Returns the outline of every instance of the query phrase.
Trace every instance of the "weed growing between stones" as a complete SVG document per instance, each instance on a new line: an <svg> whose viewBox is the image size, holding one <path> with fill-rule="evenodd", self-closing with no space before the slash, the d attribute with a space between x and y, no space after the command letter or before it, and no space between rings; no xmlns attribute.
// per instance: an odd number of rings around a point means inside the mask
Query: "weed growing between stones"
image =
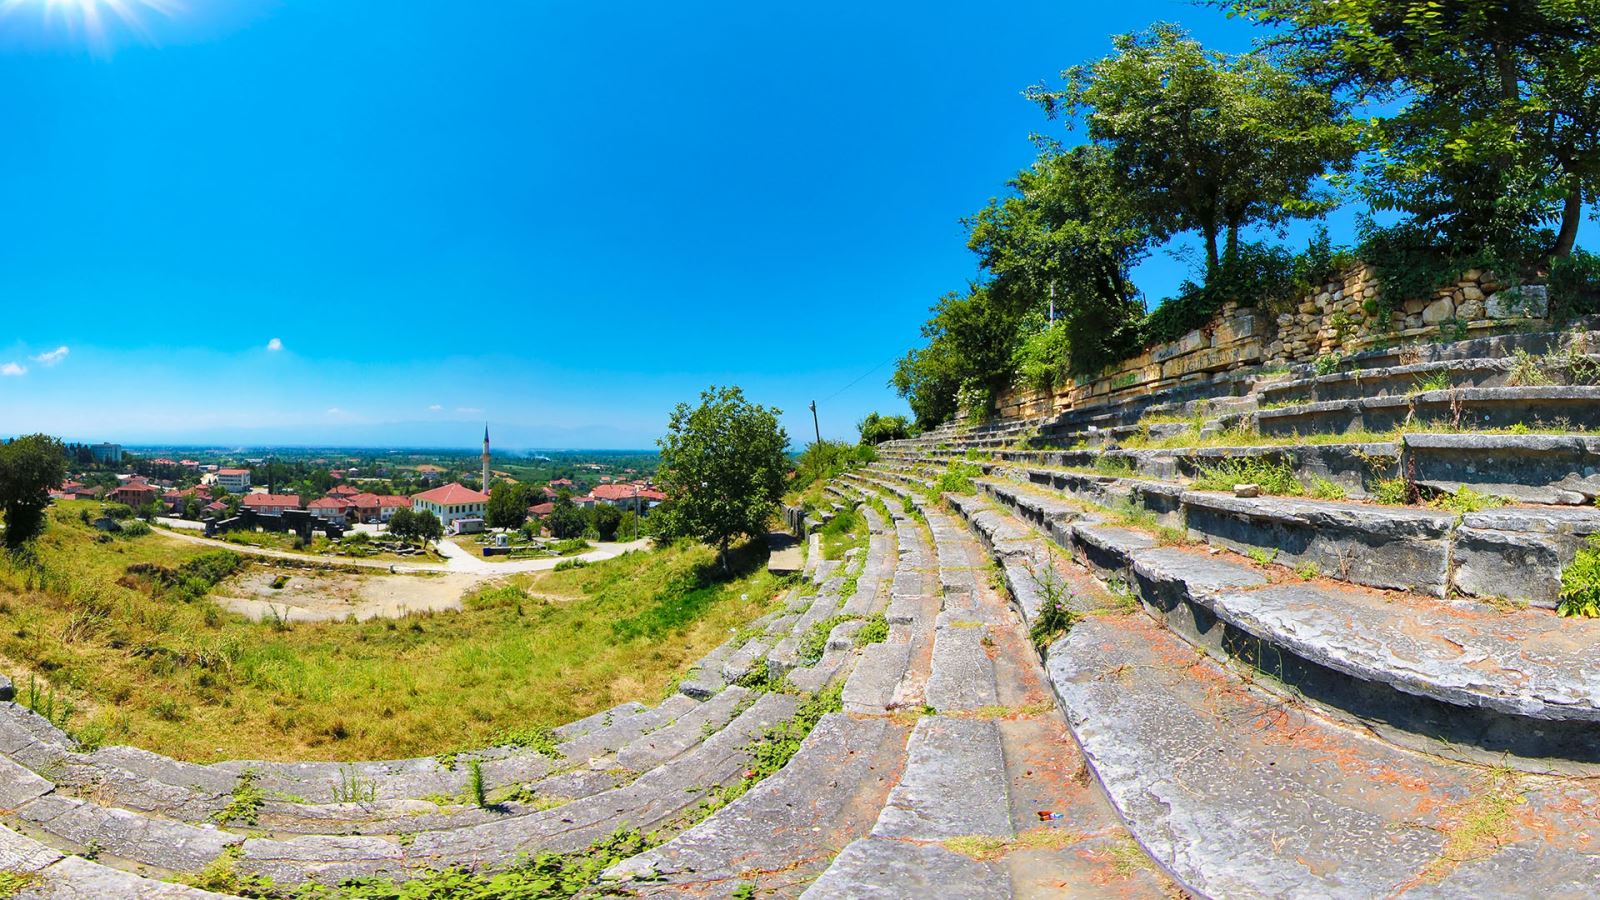
<svg viewBox="0 0 1600 900"><path fill-rule="evenodd" d="M1441 493L1430 501L1428 505L1433 508L1463 514L1474 513L1487 509L1500 507L1509 503L1506 499L1498 496L1480 493L1464 485L1452 493Z"/></svg>
<svg viewBox="0 0 1600 900"><path fill-rule="evenodd" d="M889 629L887 621L884 615L880 613L866 618L862 627L857 633L854 639L854 647L859 648L876 643L881 643L887 640Z"/></svg>
<svg viewBox="0 0 1600 900"><path fill-rule="evenodd" d="M559 748L559 741L552 728L544 725L539 725L504 731L498 736L495 742L497 746L511 746L529 749L548 758L558 761L565 758Z"/></svg>
<svg viewBox="0 0 1600 900"><path fill-rule="evenodd" d="M1264 548L1250 548L1246 554L1252 561L1259 565L1264 566L1273 565L1279 552L1279 548L1273 548L1270 551Z"/></svg>
<svg viewBox="0 0 1600 900"><path fill-rule="evenodd" d="M10 898L37 881L37 877L34 873L4 870L0 870L0 900L4 898Z"/></svg>
<svg viewBox="0 0 1600 900"><path fill-rule="evenodd" d="M247 768L240 775L234 787L230 801L226 807L214 814L213 821L225 826L230 824L248 826L257 826L259 813L266 799L266 794L255 784L256 772Z"/></svg>
<svg viewBox="0 0 1600 900"><path fill-rule="evenodd" d="M843 558L846 551L860 544L865 540L867 532L865 519L853 509L846 509L840 511L818 531L821 536L822 558L826 560L837 560Z"/></svg>
<svg viewBox="0 0 1600 900"><path fill-rule="evenodd" d="M778 690L784 682L784 678L775 676L771 670L765 657L757 660L747 672L735 680L735 685L759 692L764 692Z"/></svg>
<svg viewBox="0 0 1600 900"><path fill-rule="evenodd" d="M1056 569L1054 563L1054 551L1047 548L1047 557L1043 565L1029 564L1029 574L1042 599L1037 617L1030 628L1030 638L1036 650L1042 653L1057 639L1068 632L1077 619L1079 614L1070 606L1074 595L1065 580Z"/></svg>
<svg viewBox="0 0 1600 900"><path fill-rule="evenodd" d="M1600 535L1591 535L1583 546L1577 552L1572 563L1561 573L1561 590L1557 613L1562 616L1600 617Z"/></svg>
<svg viewBox="0 0 1600 900"><path fill-rule="evenodd" d="M468 791L473 804L481 809L490 807L486 793L481 762L473 758L469 763Z"/></svg>
<svg viewBox="0 0 1600 900"><path fill-rule="evenodd" d="M963 495L974 495L977 489L974 480L983 476L982 468L973 463L953 460L939 476L932 486L929 495L930 500L937 499L942 493L953 493Z"/></svg>
<svg viewBox="0 0 1600 900"><path fill-rule="evenodd" d="M1260 457L1242 457L1224 460L1215 466L1202 468L1193 480L1191 486L1198 490L1231 491L1236 484L1255 484L1266 494L1288 496L1303 496L1306 492L1305 486L1295 477L1293 466L1285 461L1268 459Z"/></svg>
<svg viewBox="0 0 1600 900"><path fill-rule="evenodd" d="M1381 479L1373 483L1370 494L1374 502L1385 505L1407 505L1411 497L1411 488L1404 478Z"/></svg>
<svg viewBox="0 0 1600 900"><path fill-rule="evenodd" d="M756 885L751 882L741 882L734 890L730 896L734 900L753 900L756 896Z"/></svg>
<svg viewBox="0 0 1600 900"><path fill-rule="evenodd" d="M1101 454L1096 457L1092 468L1095 473L1115 477L1126 477L1134 475L1136 471L1134 461L1128 457Z"/></svg>
<svg viewBox="0 0 1600 900"><path fill-rule="evenodd" d="M1345 500L1347 496L1347 492L1344 487L1323 477L1313 475L1308 490L1309 495L1315 499L1331 501Z"/></svg>
<svg viewBox="0 0 1600 900"><path fill-rule="evenodd" d="M345 765L340 768L340 783L333 788L333 800L337 803L369 803L376 801L377 786L374 780L361 776L352 765Z"/></svg>
<svg viewBox="0 0 1600 900"><path fill-rule="evenodd" d="M798 750L801 744L825 715L842 710L843 681L838 681L806 698L791 717L770 727L745 747L750 756L750 762L740 781L714 789L706 801L690 816L691 824L702 820L742 796L761 781L782 769Z"/></svg>
<svg viewBox="0 0 1600 900"><path fill-rule="evenodd" d="M829 635L834 627L848 621L853 621L858 617L851 615L837 614L812 624L798 644L796 653L803 665L812 665L821 659L824 654Z"/></svg>
<svg viewBox="0 0 1600 900"><path fill-rule="evenodd" d="M1477 794L1459 804L1445 815L1446 824L1441 830L1445 838L1445 846L1438 857L1422 870L1422 881L1437 881L1461 863L1488 856L1509 841L1515 833L1514 808L1525 802L1524 790L1517 774L1508 768L1496 767L1488 770Z"/></svg>
<svg viewBox="0 0 1600 900"><path fill-rule="evenodd" d="M1321 572L1316 563L1307 561L1300 564L1295 567L1295 572L1302 580L1309 581L1313 580L1321 576Z"/></svg>

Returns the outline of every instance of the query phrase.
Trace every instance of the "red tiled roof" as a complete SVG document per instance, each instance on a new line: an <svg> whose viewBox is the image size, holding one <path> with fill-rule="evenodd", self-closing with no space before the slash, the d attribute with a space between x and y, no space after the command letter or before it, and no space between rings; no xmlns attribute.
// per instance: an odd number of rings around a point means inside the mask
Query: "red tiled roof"
<svg viewBox="0 0 1600 900"><path fill-rule="evenodd" d="M573 486L574 482L570 479L564 479L550 480L549 485L553 487L556 486Z"/></svg>
<svg viewBox="0 0 1600 900"><path fill-rule="evenodd" d="M643 492L644 488L629 484L602 484L596 486L592 492L593 497L599 500L613 501L633 498L636 490Z"/></svg>
<svg viewBox="0 0 1600 900"><path fill-rule="evenodd" d="M468 488L458 483L451 483L428 491L413 495L412 499L424 501L441 505L457 505L479 503L486 503L489 499L487 495Z"/></svg>
<svg viewBox="0 0 1600 900"><path fill-rule="evenodd" d="M531 506L528 509L529 514L541 517L547 516L553 512L555 503L547 502Z"/></svg>
<svg viewBox="0 0 1600 900"><path fill-rule="evenodd" d="M347 502L358 508L367 509L385 507L411 507L411 498L392 495L378 495L371 493L360 493L346 498Z"/></svg>
<svg viewBox="0 0 1600 900"><path fill-rule="evenodd" d="M332 509L343 510L352 506L349 502L342 499L331 497L326 497L313 501L308 505L307 509Z"/></svg>
<svg viewBox="0 0 1600 900"><path fill-rule="evenodd" d="M158 491L154 486L138 481L132 481L118 487L111 492L112 494L127 493L145 493L154 494Z"/></svg>
<svg viewBox="0 0 1600 900"><path fill-rule="evenodd" d="M667 498L664 492L658 490L653 488L645 488L640 490L638 495L641 500L645 500L659 502L664 502Z"/></svg>
<svg viewBox="0 0 1600 900"><path fill-rule="evenodd" d="M232 468L222 468L217 470L216 474L220 476L225 475L234 476L248 474L250 470L246 469Z"/></svg>
<svg viewBox="0 0 1600 900"><path fill-rule="evenodd" d="M278 495L253 493L245 495L242 502L246 506L251 507L274 508L299 508L301 504L299 495Z"/></svg>
<svg viewBox="0 0 1600 900"><path fill-rule="evenodd" d="M338 495L347 496L361 493L358 488L347 485L341 485L331 488L328 492L329 496Z"/></svg>

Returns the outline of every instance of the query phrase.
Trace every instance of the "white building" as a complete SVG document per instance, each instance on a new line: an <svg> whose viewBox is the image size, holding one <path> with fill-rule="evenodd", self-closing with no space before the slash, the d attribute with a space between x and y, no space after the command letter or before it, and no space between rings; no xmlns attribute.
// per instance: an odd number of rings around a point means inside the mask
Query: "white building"
<svg viewBox="0 0 1600 900"><path fill-rule="evenodd" d="M251 486L251 473L249 469L229 468L219 468L215 474L215 482L231 493L240 494L248 492Z"/></svg>
<svg viewBox="0 0 1600 900"><path fill-rule="evenodd" d="M457 519L473 518L483 519L489 497L484 493L467 488L458 483L452 483L412 496L412 508L414 512L428 511L433 513L448 531Z"/></svg>

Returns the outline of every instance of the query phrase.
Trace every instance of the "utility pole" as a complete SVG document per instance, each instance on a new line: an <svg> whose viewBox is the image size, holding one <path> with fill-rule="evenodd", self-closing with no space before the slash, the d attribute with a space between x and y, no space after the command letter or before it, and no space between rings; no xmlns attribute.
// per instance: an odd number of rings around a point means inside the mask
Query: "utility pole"
<svg viewBox="0 0 1600 900"><path fill-rule="evenodd" d="M814 427L816 435L816 442L819 447L821 443L820 432L820 427L818 423L816 402L812 400L809 406L811 412L813 413Z"/></svg>

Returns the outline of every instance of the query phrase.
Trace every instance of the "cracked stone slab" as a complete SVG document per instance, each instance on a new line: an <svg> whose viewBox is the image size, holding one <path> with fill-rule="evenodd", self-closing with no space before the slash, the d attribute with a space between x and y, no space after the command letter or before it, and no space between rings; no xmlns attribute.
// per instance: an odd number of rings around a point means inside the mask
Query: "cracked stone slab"
<svg viewBox="0 0 1600 900"><path fill-rule="evenodd" d="M497 864L540 851L571 852L581 850L625 825L647 831L684 814L702 802L714 787L736 781L749 759L749 745L754 738L794 713L799 701L792 695L767 693L723 728L674 763L655 768L629 784L534 815L451 830L418 833L404 854L406 865L438 868L456 865ZM287 864L293 861L293 847L280 852ZM313 868L304 874L325 881L325 875ZM382 861L355 862L354 869Z"/></svg>
<svg viewBox="0 0 1600 900"><path fill-rule="evenodd" d="M395 842L381 837L309 835L285 839L254 838L244 842L237 866L242 871L268 877L279 883L296 885L311 881L328 885L335 885L354 878L377 876L404 878L412 867L406 864L404 849Z"/></svg>
<svg viewBox="0 0 1600 900"><path fill-rule="evenodd" d="M920 718L908 744L906 768L871 832L877 837L937 840L963 836L1012 837L1012 829L1004 758L999 729L993 720L925 716Z"/></svg>
<svg viewBox="0 0 1600 900"><path fill-rule="evenodd" d="M1439 865L1452 813L1481 794L1484 770L1398 749L1246 689L1229 675L1141 615L1082 621L1049 651L1048 674L1092 769L1134 836L1183 886L1196 895L1226 897L1387 897L1425 881L1420 874ZM1498 870L1493 890L1444 894L1448 896L1546 896L1518 887L1569 884L1574 872L1593 871L1599 856L1583 851L1587 844L1571 817L1597 800L1585 781L1536 779L1525 781L1518 819L1529 823L1494 854L1502 863L1446 873L1470 886L1482 871ZM1518 872L1504 862L1520 857L1547 859Z"/></svg>
<svg viewBox="0 0 1600 900"><path fill-rule="evenodd" d="M911 649L909 642L895 642L892 640L870 644L862 648L858 661L845 683L842 694L843 709L847 712L862 714L882 714L892 705L899 685L909 672Z"/></svg>
<svg viewBox="0 0 1600 900"><path fill-rule="evenodd" d="M61 859L64 854L40 842L0 825L0 871L17 872L33 872L44 868Z"/></svg>
<svg viewBox="0 0 1600 900"><path fill-rule="evenodd" d="M974 860L936 845L869 837L855 841L845 848L821 877L801 895L802 900L919 900L931 897L959 897L965 900L1009 900L1013 895L1007 873L1000 863Z"/></svg>
<svg viewBox="0 0 1600 900"><path fill-rule="evenodd" d="M0 755L0 809L14 809L28 802L51 792L55 788L53 783L6 757Z"/></svg>
<svg viewBox="0 0 1600 900"><path fill-rule="evenodd" d="M710 733L721 729L743 708L754 699L751 690L737 686L730 686L717 695L691 709L669 725L642 735L618 751L616 757L617 765L635 772L647 771L680 755L699 743Z"/></svg>
<svg viewBox="0 0 1600 900"><path fill-rule="evenodd" d="M30 886L15 896L20 900L81 900L99 898L117 898L121 900L232 900L231 896L182 885L164 882L106 866L74 856L65 858L44 871L42 883Z"/></svg>
<svg viewBox="0 0 1600 900"><path fill-rule="evenodd" d="M1364 585L1443 596L1447 586L1452 534L1456 518L1452 513L1430 510L1376 507L1363 504L1288 499L1275 497L1239 498L1215 493L1191 491L1183 495L1189 530L1203 534L1209 542L1243 552L1259 550L1275 553L1275 561L1286 564L1312 563L1328 575Z"/></svg>
<svg viewBox="0 0 1600 900"><path fill-rule="evenodd" d="M925 701L941 712L969 711L997 704L994 664L982 643L988 631L981 623L952 620L941 623L935 632L931 673L926 686Z"/></svg>
<svg viewBox="0 0 1600 900"><path fill-rule="evenodd" d="M1402 602L1357 590L1293 584L1215 596L1210 603L1217 615L1237 627L1307 659L1352 676L1444 702L1540 719L1600 722L1600 621L1560 618L1532 611L1505 613Z"/></svg>
<svg viewBox="0 0 1600 900"><path fill-rule="evenodd" d="M687 884L727 881L754 873L781 873L791 879L817 870L832 853L839 833L859 834L870 824L871 812L881 804L905 750L906 728L882 717L857 719L841 712L824 716L783 769L759 783L751 791L663 846L620 862L605 874L608 879L639 879Z"/></svg>
<svg viewBox="0 0 1600 900"><path fill-rule="evenodd" d="M104 799L116 805L190 821L205 821L231 802L237 774L209 766L179 761L141 749L124 746L110 746L88 754L71 754L60 768L58 783Z"/></svg>
<svg viewBox="0 0 1600 900"><path fill-rule="evenodd" d="M0 703L0 753L35 771L46 771L64 761L67 754L76 750L76 743L59 729L31 710L15 702Z"/></svg>
<svg viewBox="0 0 1600 900"><path fill-rule="evenodd" d="M15 811L18 818L43 831L81 847L97 846L112 856L170 871L190 871L202 868L229 847L239 843L244 838L207 826L195 826L169 820L155 818L123 809L103 807L81 799L47 795L20 806Z"/></svg>

